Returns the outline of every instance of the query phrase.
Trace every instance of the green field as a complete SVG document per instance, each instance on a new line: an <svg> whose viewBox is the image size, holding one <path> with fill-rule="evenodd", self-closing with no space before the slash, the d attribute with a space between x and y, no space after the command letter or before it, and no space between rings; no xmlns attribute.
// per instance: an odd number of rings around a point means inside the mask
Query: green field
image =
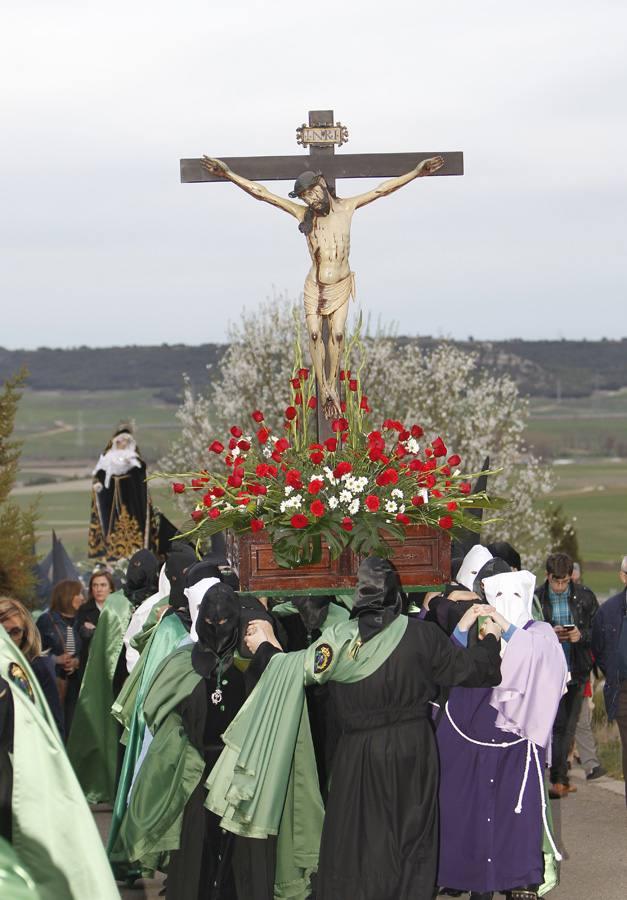
<svg viewBox="0 0 627 900"><path fill-rule="evenodd" d="M148 463L153 465L179 433L175 406L164 403L151 390L109 391L96 393L78 390L74 392L25 392L17 419L17 436L24 440L23 463L16 499L21 505L31 502L40 490L39 553L48 551L51 528L55 528L74 558L85 558L90 501L90 472L117 423L123 418L134 420L138 442ZM551 499L561 504L567 515L575 517L586 583L603 596L618 589L617 568L622 556L627 553L627 391L598 394L588 400L533 401L527 439L548 459L558 460L553 467L558 481ZM152 483L153 500L176 524L183 524L166 488Z"/></svg>

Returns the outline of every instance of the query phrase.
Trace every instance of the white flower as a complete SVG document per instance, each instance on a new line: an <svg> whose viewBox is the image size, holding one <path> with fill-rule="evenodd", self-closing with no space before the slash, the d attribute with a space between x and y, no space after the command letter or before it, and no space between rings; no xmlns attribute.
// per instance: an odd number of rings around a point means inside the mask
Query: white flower
<svg viewBox="0 0 627 900"><path fill-rule="evenodd" d="M403 499L404 495L403 491L397 488L396 488L391 491L391 496L401 499Z"/></svg>
<svg viewBox="0 0 627 900"><path fill-rule="evenodd" d="M355 515L359 511L360 503L359 499L355 498L350 504L348 510L351 515Z"/></svg>
<svg viewBox="0 0 627 900"><path fill-rule="evenodd" d="M350 491L345 489L340 492L339 498L341 503L350 503L353 499L352 495Z"/></svg>
<svg viewBox="0 0 627 900"><path fill-rule="evenodd" d="M337 479L334 477L333 472L329 467L324 467L324 473L326 478L330 484L334 485L337 483Z"/></svg>
<svg viewBox="0 0 627 900"><path fill-rule="evenodd" d="M407 450L414 455L420 453L420 447L418 443L414 437L410 437L406 444Z"/></svg>
<svg viewBox="0 0 627 900"><path fill-rule="evenodd" d="M287 503L286 501L282 501L280 504L280 512L283 513L285 512L287 507Z"/></svg>
<svg viewBox="0 0 627 900"><path fill-rule="evenodd" d="M328 504L331 509L335 509L338 505L338 501L337 497L333 496L331 496L328 501Z"/></svg>
<svg viewBox="0 0 627 900"><path fill-rule="evenodd" d="M263 447L262 451L263 455L266 459L270 458L272 454L272 451L267 445Z"/></svg>
<svg viewBox="0 0 627 900"><path fill-rule="evenodd" d="M294 490L293 486L287 485L286 485L284 489L285 496L290 496Z"/></svg>
<svg viewBox="0 0 627 900"><path fill-rule="evenodd" d="M240 448L236 446L232 451L230 451L233 458L235 458L241 454L241 452Z"/></svg>
<svg viewBox="0 0 627 900"><path fill-rule="evenodd" d="M399 512L402 513L404 513L406 509L406 508L405 504L401 504L399 508Z"/></svg>
<svg viewBox="0 0 627 900"><path fill-rule="evenodd" d="M423 488L419 490L419 495L422 497L425 504L428 503L429 499L429 494L427 488Z"/></svg>
<svg viewBox="0 0 627 900"><path fill-rule="evenodd" d="M394 501L389 500L385 502L385 508L386 512L390 513L394 513L397 512L398 506L396 502Z"/></svg>
<svg viewBox="0 0 627 900"><path fill-rule="evenodd" d="M323 481L325 477L321 474L312 474L310 477L310 482L312 482L318 480Z"/></svg>

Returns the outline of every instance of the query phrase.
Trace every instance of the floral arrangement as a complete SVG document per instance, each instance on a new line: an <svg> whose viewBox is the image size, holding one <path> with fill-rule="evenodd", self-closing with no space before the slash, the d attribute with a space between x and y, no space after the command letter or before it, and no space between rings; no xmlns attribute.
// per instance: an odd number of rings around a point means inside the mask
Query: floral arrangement
<svg viewBox="0 0 627 900"><path fill-rule="evenodd" d="M207 449L213 463L201 472L156 477L174 478L172 489L176 495L191 491L197 495L191 517L194 523L184 536L201 541L227 528L237 534L265 530L272 542L274 557L280 566L291 568L319 561L324 541L335 559L349 544L356 553L391 555L385 537L404 541L410 526L424 525L449 531L461 527L477 531L482 523L468 511L474 508L498 508L503 503L482 493L472 493L471 479L480 473L462 474L460 455L449 452L442 437L422 445L423 428L386 418L378 429L367 428L367 419L371 411L358 374L344 369L339 373L342 390L341 416L331 422L333 436L319 442L312 438L316 413L315 376L298 358L290 383L290 401L284 411L284 434L276 435L266 426L263 410L253 410L247 427L234 423L226 440L214 439Z"/></svg>

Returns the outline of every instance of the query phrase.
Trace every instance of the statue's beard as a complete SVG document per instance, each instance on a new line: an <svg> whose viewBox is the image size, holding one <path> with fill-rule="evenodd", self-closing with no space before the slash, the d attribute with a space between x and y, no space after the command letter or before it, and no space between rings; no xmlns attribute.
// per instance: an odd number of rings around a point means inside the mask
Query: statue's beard
<svg viewBox="0 0 627 900"><path fill-rule="evenodd" d="M309 207L316 216L327 216L330 211L330 199L329 194L326 190L322 199L313 201L309 204Z"/></svg>

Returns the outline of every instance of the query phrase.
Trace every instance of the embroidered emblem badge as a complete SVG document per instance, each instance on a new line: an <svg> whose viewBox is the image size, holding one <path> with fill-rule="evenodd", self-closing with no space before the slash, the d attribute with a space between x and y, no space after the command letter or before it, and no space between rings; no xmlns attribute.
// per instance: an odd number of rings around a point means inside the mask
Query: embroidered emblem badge
<svg viewBox="0 0 627 900"><path fill-rule="evenodd" d="M7 673L10 680L24 691L33 703L35 699L31 684L26 673L18 663L13 662L9 664Z"/></svg>
<svg viewBox="0 0 627 900"><path fill-rule="evenodd" d="M317 646L315 650L314 663L314 674L319 674L325 671L329 666L333 658L333 650L329 644L324 643Z"/></svg>

